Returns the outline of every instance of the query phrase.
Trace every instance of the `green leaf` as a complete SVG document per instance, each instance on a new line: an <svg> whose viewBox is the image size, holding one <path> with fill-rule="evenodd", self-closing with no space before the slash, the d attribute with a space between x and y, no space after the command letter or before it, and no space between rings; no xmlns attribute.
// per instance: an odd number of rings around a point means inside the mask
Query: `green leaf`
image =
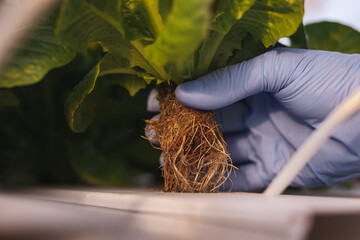
<svg viewBox="0 0 360 240"><path fill-rule="evenodd" d="M100 62L95 66L90 71L74 89L67 99L64 107L66 119L71 130L75 132L81 132L85 131L87 127L91 124L94 114L93 104L85 104L84 100L88 100L87 97L93 90L95 86L96 81L100 71Z"/></svg>
<svg viewBox="0 0 360 240"><path fill-rule="evenodd" d="M195 63L189 64L186 65L191 67L189 68L191 69L186 69L188 73L186 75L191 76L187 78L197 78L205 74L209 71L209 68L211 63L214 58L216 59L215 55L218 49L220 44L222 43L224 36L224 34L218 32L213 30L211 30L206 38L201 45L198 50L193 56L192 60L196 62Z"/></svg>
<svg viewBox="0 0 360 240"><path fill-rule="evenodd" d="M108 54L102 59L99 76L104 76L106 75L105 79L111 79L111 81L115 81L114 83L126 88L132 96L140 89L146 87L146 82L148 85L152 81L161 81L159 78L148 73L143 69L138 67L132 67L129 61L120 54L114 53L116 54ZM133 79L134 83L129 82ZM108 75L112 75L109 78Z"/></svg>
<svg viewBox="0 0 360 240"><path fill-rule="evenodd" d="M93 5L84 0L65 0L57 20L55 31L64 43L72 47L79 52L86 52L87 47L89 42L95 42L100 41L109 52L115 47L120 46L126 48L129 43L123 39L121 32L124 31L121 23L118 18L113 17L114 11L121 12L118 6L118 1L103 1L104 4L109 3L108 9L105 4L102 12L99 8L101 4L95 5L98 1L94 1ZM116 44L119 40L120 44Z"/></svg>
<svg viewBox="0 0 360 240"><path fill-rule="evenodd" d="M353 53L360 53L360 33L354 29L350 27L338 23L330 22L323 22L319 23L316 23L305 26L305 30L309 41L309 45L311 49L334 51L352 54Z"/></svg>
<svg viewBox="0 0 360 240"><path fill-rule="evenodd" d="M42 79L48 72L54 68L60 67L65 65L73 60L75 56L75 52L66 47L62 46L59 40L54 36L52 24L41 24L34 29L19 46L16 53L2 69L0 76L0 87L5 88L34 84L42 80Z"/></svg>
<svg viewBox="0 0 360 240"><path fill-rule="evenodd" d="M126 40L136 40L138 39L153 40L153 35L151 27L147 13L147 7L152 7L153 1L155 10L157 9L157 0L71 0L66 0L63 5L59 18L59 22L57 31L61 34L70 36L76 35L78 30L79 35L83 40L80 42L104 41L109 35L107 31L120 33ZM87 35L80 33L87 32ZM84 47L79 44L79 47ZM161 19L160 14L158 17Z"/></svg>
<svg viewBox="0 0 360 240"><path fill-rule="evenodd" d="M159 0L159 12L163 20L163 22L165 22L167 21L167 17L170 12L172 8L173 2L173 0Z"/></svg>
<svg viewBox="0 0 360 240"><path fill-rule="evenodd" d="M255 41L252 36L250 34L246 35L242 42L242 48L238 50L234 50L234 52L232 56L227 60L227 65L231 65L236 64L240 62L248 60L266 52L268 49L263 45L261 41Z"/></svg>
<svg viewBox="0 0 360 240"><path fill-rule="evenodd" d="M124 19L128 24L130 29L125 30L125 35L130 30L137 33L140 37L136 36L131 38L132 40L139 39L154 40L157 35L159 34L163 27L163 23L162 18L159 12L159 0L122 0L122 14L124 15ZM149 37L145 38L141 38L141 34L145 33Z"/></svg>
<svg viewBox="0 0 360 240"><path fill-rule="evenodd" d="M143 48L142 43L138 41L128 41L123 37L122 32L128 32L123 28L124 24L120 17L116 17L115 10L110 9L119 6L115 4L116 0L106 0L102 1L98 0L91 1L79 0L72 0L70 1L65 1L63 5L62 10L57 21L56 31L63 42L81 52L85 52L89 42L100 42L104 49L108 53L121 55L123 59L127 59L130 68L136 67L140 67L150 74L164 79L168 78L167 74L149 63L142 54ZM116 13L120 16L124 16L120 8ZM138 1L134 1L137 5L138 8ZM146 1L153 2L151 0Z"/></svg>
<svg viewBox="0 0 360 240"><path fill-rule="evenodd" d="M213 21L211 28L221 33L226 34L237 20L239 20L243 15L255 2L255 0L216 0L214 3L213 10L214 14Z"/></svg>
<svg viewBox="0 0 360 240"><path fill-rule="evenodd" d="M303 0L256 0L255 4L247 11L239 21L241 28L245 31L251 33L255 40L261 40L265 47L268 47L276 43L278 39L289 36L294 33L302 21L303 11Z"/></svg>
<svg viewBox="0 0 360 240"><path fill-rule="evenodd" d="M162 79L159 79L158 77L148 74L145 72L139 72L141 71L137 72L137 76L138 76L142 79L149 85L152 81L156 81L157 84L163 83Z"/></svg>
<svg viewBox="0 0 360 240"><path fill-rule="evenodd" d="M163 65L172 61L180 61L189 56L199 45L204 38L206 33L208 18L208 13L207 8L210 0L193 0L189 1L179 0L174 0L173 3L172 10L169 14L164 28L156 40L154 44L146 46L144 50L145 57L152 62L158 65Z"/></svg>
<svg viewBox="0 0 360 240"><path fill-rule="evenodd" d="M161 16L158 12L158 5L156 0L65 0L57 22L56 31L63 40L68 44L75 47L79 51L85 51L88 42L101 41L108 51L113 52L118 48L128 48L133 46L129 41L141 39L150 41L154 40L153 33L155 27L161 28L162 24Z"/></svg>
<svg viewBox="0 0 360 240"><path fill-rule="evenodd" d="M154 71L147 71L144 69L133 64L137 62L136 61L130 62L128 59L124 58L122 54L118 53L114 53L110 54L106 54L101 63L100 74L98 75L103 76L109 74L129 74L136 75L143 78L145 81L150 83L153 80L161 80L156 75L156 73L154 74ZM154 75L151 75L152 72Z"/></svg>
<svg viewBox="0 0 360 240"><path fill-rule="evenodd" d="M291 47L296 48L308 49L308 43L307 38L305 32L304 25L302 24L300 24L297 30L294 34L290 36L291 42Z"/></svg>
<svg viewBox="0 0 360 240"><path fill-rule="evenodd" d="M247 33L242 28L241 24L237 23L231 28L231 29L223 38L214 56L209 69L211 70L215 70L224 66L228 65L228 59L233 56L234 52L234 51L242 49L242 42Z"/></svg>
<svg viewBox="0 0 360 240"><path fill-rule="evenodd" d="M145 88L146 87L148 83L142 78L135 75L123 74L113 74L111 75L107 75L101 78L102 81L108 81L112 83L123 87L127 89L130 95L133 96L141 89Z"/></svg>
<svg viewBox="0 0 360 240"><path fill-rule="evenodd" d="M114 53L110 54L106 54L102 60L101 64L101 68L100 75L101 76L108 74L135 74L136 76L136 71L132 69L131 63L130 63L129 59L125 58L122 54L118 53Z"/></svg>
<svg viewBox="0 0 360 240"><path fill-rule="evenodd" d="M211 31L207 38L203 43L198 52L198 62L192 77L196 78L216 69L229 65L229 61L234 62L235 59L244 59L248 57L252 49L244 49L244 54L241 53L242 45L244 37L250 32L255 37L254 41L255 45L254 53L266 48L257 41L260 40L268 47L276 42L279 38L289 35L295 31L302 18L302 5L300 0L292 1L283 0L275 1L256 0L256 2L250 1L241 1L229 0L223 1L219 0L214 3L214 12L215 16L212 28L216 30ZM234 58L234 52L238 54Z"/></svg>
<svg viewBox="0 0 360 240"><path fill-rule="evenodd" d="M17 106L18 106L20 102L18 98L15 95L15 94L10 91L0 90L0 107Z"/></svg>

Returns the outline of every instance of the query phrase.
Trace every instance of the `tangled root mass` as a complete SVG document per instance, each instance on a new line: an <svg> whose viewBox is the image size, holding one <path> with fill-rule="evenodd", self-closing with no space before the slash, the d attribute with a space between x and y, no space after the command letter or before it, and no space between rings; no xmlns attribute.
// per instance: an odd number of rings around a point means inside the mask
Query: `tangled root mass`
<svg viewBox="0 0 360 240"><path fill-rule="evenodd" d="M168 86L160 88L158 98L160 105L160 119L155 121L147 121L148 127L155 130L156 137L160 144L160 148L163 152L164 159L163 174L165 191L192 192L214 192L221 186L228 177L232 167L226 144L222 137L221 133L215 119L215 113L211 111L202 111L186 107L176 100L173 88Z"/></svg>

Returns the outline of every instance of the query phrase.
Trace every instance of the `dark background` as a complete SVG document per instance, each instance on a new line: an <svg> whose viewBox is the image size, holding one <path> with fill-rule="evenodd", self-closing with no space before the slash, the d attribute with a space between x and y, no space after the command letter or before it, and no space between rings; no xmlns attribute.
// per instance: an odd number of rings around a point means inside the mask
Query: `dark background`
<svg viewBox="0 0 360 240"><path fill-rule="evenodd" d="M153 115L146 111L146 101L148 93L154 86L150 85L145 89L141 90L133 97L122 87L110 84L105 81L98 80L95 89L86 100L96 102L94 110L95 116L91 126L83 133L75 133L70 130L65 119L64 110L64 102L73 88L91 68L96 63L96 58L89 55L78 55L73 62L61 68L56 69L48 73L42 82L34 85L10 89L20 100L17 106L0 107L0 187L7 188L44 185L48 186L61 185L73 185L126 186L161 186L161 171L159 167L158 159L160 152L152 148L148 142L143 138L145 125L144 120L149 118Z"/></svg>

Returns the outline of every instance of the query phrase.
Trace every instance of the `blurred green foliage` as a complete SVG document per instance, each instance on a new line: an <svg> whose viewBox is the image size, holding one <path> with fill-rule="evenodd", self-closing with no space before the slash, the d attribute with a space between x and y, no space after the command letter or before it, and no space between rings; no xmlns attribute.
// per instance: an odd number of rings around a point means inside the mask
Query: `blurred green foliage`
<svg viewBox="0 0 360 240"><path fill-rule="evenodd" d="M124 88L112 84L107 81L98 81L96 90L86 100L96 99L96 114L91 125L84 134L75 133L70 130L63 111L65 101L70 92L78 82L96 63L96 58L89 55L78 55L73 62L64 67L56 69L48 73L40 83L31 86L19 87L0 92L0 100L6 97L6 103L10 97L14 103L6 106L0 105L0 187L9 186L23 186L43 184L84 184L88 183L105 186L132 186L138 184L156 184L161 182L161 173L158 162L159 152L153 149L146 140L141 137L145 126L144 119L151 117L146 110L146 101L148 93L152 86L140 91L132 98ZM149 179L151 175L153 180Z"/></svg>

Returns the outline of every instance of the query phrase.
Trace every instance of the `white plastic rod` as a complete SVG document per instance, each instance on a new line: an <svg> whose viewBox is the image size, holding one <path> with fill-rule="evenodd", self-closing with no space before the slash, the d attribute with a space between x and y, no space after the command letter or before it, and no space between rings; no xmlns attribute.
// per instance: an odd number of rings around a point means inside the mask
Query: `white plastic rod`
<svg viewBox="0 0 360 240"><path fill-rule="evenodd" d="M1 32L0 41L0 65L8 58L9 58L13 48L23 36L24 32L23 30L28 26L36 22L42 15L42 13L49 9L49 7L58 0L8 0L6 1L2 1L0 5L0 28Z"/></svg>
<svg viewBox="0 0 360 240"><path fill-rule="evenodd" d="M343 103L333 111L329 115L319 127L309 137L299 148L292 157L288 163L280 172L271 183L264 192L264 195L269 196L275 196L281 194L301 170L306 164L315 154L325 142L331 134L335 131L338 126L350 117L356 112L360 109L360 88L358 88L350 97L343 101ZM359 131L359 129L354 129L355 131Z"/></svg>

